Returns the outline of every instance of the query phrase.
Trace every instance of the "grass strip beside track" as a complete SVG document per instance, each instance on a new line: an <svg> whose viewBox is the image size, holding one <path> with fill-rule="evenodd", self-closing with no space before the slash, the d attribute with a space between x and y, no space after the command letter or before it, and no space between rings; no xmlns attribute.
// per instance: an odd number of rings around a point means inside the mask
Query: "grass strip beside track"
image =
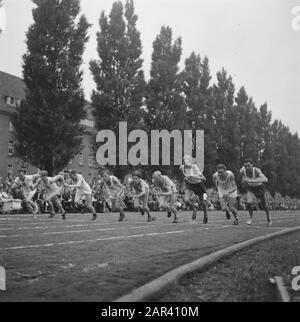
<svg viewBox="0 0 300 322"><path fill-rule="evenodd" d="M160 299L167 291L171 287L174 291L174 283L179 281L188 274L193 273L198 270L202 270L215 263L220 260L222 260L227 257L250 246L254 245L267 240L272 240L273 238L300 231L300 226L277 232L248 240L226 248L203 257L197 260L177 268L153 281L148 283L126 295L116 300L118 302L154 301ZM232 279L236 274L234 269L238 266L235 265L229 269ZM263 267L266 265L261 261L256 267ZM282 253L285 254L286 245L283 245ZM248 261L245 261L246 267L250 266ZM296 261L290 269L297 265ZM213 288L218 289L214 283ZM300 253L298 247L298 257ZM175 301L181 301L183 300L177 299ZM295 260L293 256L291 260ZM170 302L170 299L165 300ZM250 268L253 264L251 262ZM228 285L224 287L228 288ZM187 293L189 293L188 289Z"/></svg>
<svg viewBox="0 0 300 322"><path fill-rule="evenodd" d="M287 236L278 237L269 241L266 241L261 244L250 247L219 262L205 271L187 275L173 288L159 301L173 301L188 302L192 301L203 302L222 302L226 301L233 302L265 302L276 301L274 288L269 281L270 277L279 276L285 276L287 280L292 280L291 271L293 267L300 265L300 232L295 232ZM290 285L287 286L292 297L300 296L300 292L296 292L291 289Z"/></svg>

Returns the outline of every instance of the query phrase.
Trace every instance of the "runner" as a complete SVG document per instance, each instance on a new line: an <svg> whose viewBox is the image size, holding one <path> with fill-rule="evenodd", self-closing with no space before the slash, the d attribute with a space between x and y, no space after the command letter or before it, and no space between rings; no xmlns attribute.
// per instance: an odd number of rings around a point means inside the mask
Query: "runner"
<svg viewBox="0 0 300 322"><path fill-rule="evenodd" d="M226 214L227 219L230 219L230 211L234 217L234 225L238 225L239 223L237 215L236 203L237 193L237 188L234 175L231 171L227 170L226 166L223 164L217 164L217 172L213 175L213 179L214 185L220 199L221 208Z"/></svg>
<svg viewBox="0 0 300 322"><path fill-rule="evenodd" d="M48 177L48 172L44 170L39 173L40 177L37 181L35 186L37 187L37 186L41 184L45 191L43 194L44 199L48 204L50 208L50 214L49 218L52 218L56 216L54 205L56 205L62 215L63 220L67 219L66 218L66 213L64 209L58 196L59 196L61 192L61 188L57 185L57 182L61 180L64 185L64 179L62 175L58 175L54 177Z"/></svg>
<svg viewBox="0 0 300 322"><path fill-rule="evenodd" d="M195 220L197 216L197 209L191 199L194 193L199 199L199 206L202 206L203 212L204 212L203 223L208 224L207 205L204 199L204 195L206 192L206 188L204 183L206 179L197 166L197 165L192 163L192 159L189 155L185 155L183 160L184 164L179 167L184 176L185 188L184 201L189 205L190 205L193 210L192 220Z"/></svg>
<svg viewBox="0 0 300 322"><path fill-rule="evenodd" d="M75 170L71 170L70 172L70 176L71 180L75 183L72 185L66 184L66 186L72 189L76 189L76 195L75 193L74 203L82 209L86 208L90 211L91 211L93 215L91 219L93 221L97 219L97 216L96 211L92 204L92 190L88 183L87 183L82 175L77 173ZM82 202L83 198L85 198L85 203Z"/></svg>
<svg viewBox="0 0 300 322"><path fill-rule="evenodd" d="M140 177L142 176L140 171L135 171L133 174L133 179L130 183L130 191L132 195L134 202L134 208L140 210L142 216L146 212L148 216L148 217L147 221L150 222L156 219L154 218L156 217L151 216L150 211L148 207L149 189L149 185Z"/></svg>
<svg viewBox="0 0 300 322"><path fill-rule="evenodd" d="M39 174L31 175L26 175L24 170L18 170L18 175L15 180L12 186L13 190L17 187L22 189L23 199L29 212L36 214L37 213L39 208L37 204L34 202L32 200L35 195L37 191L34 184L39 177Z"/></svg>
<svg viewBox="0 0 300 322"><path fill-rule="evenodd" d="M251 225L253 221L253 204L255 201L255 196L259 200L262 207L266 214L268 226L272 226L272 221L266 201L265 196L265 187L264 183L268 182L267 178L258 167L253 167L253 161L250 159L246 159L244 162L244 166L240 169L241 181L241 185L243 189L245 189L247 201L247 207L249 212L250 218L247 222L248 225Z"/></svg>
<svg viewBox="0 0 300 322"><path fill-rule="evenodd" d="M118 178L112 175L111 175L110 171L106 170L103 173L103 189L108 195L108 199L109 199L111 203L111 207L116 209L116 210L120 212L119 222L126 220L125 216L124 209L125 206L123 202L124 194L125 187L123 186Z"/></svg>
<svg viewBox="0 0 300 322"><path fill-rule="evenodd" d="M174 214L174 218L173 223L179 223L178 218L177 211L175 206L177 197L177 191L176 186L172 180L167 176L166 175L162 175L160 171L155 171L152 176L154 185L158 188L158 190L156 194L158 199L159 207L162 210L167 210L167 217L171 217L172 213Z"/></svg>

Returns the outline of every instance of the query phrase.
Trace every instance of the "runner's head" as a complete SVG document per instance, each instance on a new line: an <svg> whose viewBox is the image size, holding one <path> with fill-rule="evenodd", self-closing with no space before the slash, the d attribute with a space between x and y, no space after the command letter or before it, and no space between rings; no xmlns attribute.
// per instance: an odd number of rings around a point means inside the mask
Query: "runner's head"
<svg viewBox="0 0 300 322"><path fill-rule="evenodd" d="M39 172L39 175L41 179L44 183L47 183L48 181L48 172L45 170L43 170Z"/></svg>
<svg viewBox="0 0 300 322"><path fill-rule="evenodd" d="M43 170L39 172L40 177L43 178L48 176L48 172L45 170Z"/></svg>
<svg viewBox="0 0 300 322"><path fill-rule="evenodd" d="M223 164L218 164L217 167L217 171L219 175L224 175L224 173L225 173L227 169L225 165Z"/></svg>
<svg viewBox="0 0 300 322"><path fill-rule="evenodd" d="M109 181L110 179L111 174L109 170L104 170L102 174L103 177L105 181Z"/></svg>
<svg viewBox="0 0 300 322"><path fill-rule="evenodd" d="M158 183L161 182L162 178L162 175L160 171L155 171L152 176L152 177L154 183Z"/></svg>
<svg viewBox="0 0 300 322"><path fill-rule="evenodd" d="M140 171L135 171L133 174L133 181L137 183L139 182L142 176L142 175Z"/></svg>
<svg viewBox="0 0 300 322"><path fill-rule="evenodd" d="M74 170L70 170L69 173L71 180L75 181L77 178L77 172Z"/></svg>
<svg viewBox="0 0 300 322"><path fill-rule="evenodd" d="M25 171L22 169L18 171L18 176L23 182L25 179Z"/></svg>
<svg viewBox="0 0 300 322"><path fill-rule="evenodd" d="M192 161L192 157L189 155L184 155L183 160L184 165L187 167L191 167L193 163Z"/></svg>
<svg viewBox="0 0 300 322"><path fill-rule="evenodd" d="M248 159L250 158L244 160L244 166L246 170L252 170L253 166L253 162L252 159Z"/></svg>

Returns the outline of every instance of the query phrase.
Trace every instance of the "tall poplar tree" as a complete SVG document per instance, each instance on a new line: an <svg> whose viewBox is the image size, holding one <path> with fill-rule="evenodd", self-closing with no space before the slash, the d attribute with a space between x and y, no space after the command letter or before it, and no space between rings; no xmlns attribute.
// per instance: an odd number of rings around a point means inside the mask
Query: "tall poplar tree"
<svg viewBox="0 0 300 322"><path fill-rule="evenodd" d="M97 48L99 59L90 61L90 68L97 88L92 92L92 102L95 118L96 130L111 129L118 135L118 128L119 122L127 122L128 132L138 128L143 127L143 114L144 96L146 83L144 79L144 73L142 68L143 60L141 57L142 53L142 46L140 38L140 33L135 26L138 18L134 11L134 4L132 0L126 1L125 9L121 1L114 2L109 17L102 11L99 22L100 30L97 34ZM123 175L126 168L117 166L115 169L118 175Z"/></svg>
<svg viewBox="0 0 300 322"><path fill-rule="evenodd" d="M30 163L39 168L48 170L50 174L55 173L63 169L72 158L80 151L83 131L80 122L85 116L84 108L85 104L84 95L81 85L82 77L81 65L85 44L88 39L87 32L89 25L84 15L79 17L80 5L79 0L32 0L36 6L33 10L34 23L29 28L26 41L27 51L23 58L23 74L26 87L25 98L13 121L17 143L16 147L21 156L26 157Z"/></svg>

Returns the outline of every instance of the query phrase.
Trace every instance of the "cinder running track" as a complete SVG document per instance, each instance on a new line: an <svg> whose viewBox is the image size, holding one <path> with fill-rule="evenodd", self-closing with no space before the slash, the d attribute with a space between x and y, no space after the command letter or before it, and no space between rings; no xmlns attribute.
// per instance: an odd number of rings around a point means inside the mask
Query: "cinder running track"
<svg viewBox="0 0 300 322"><path fill-rule="evenodd" d="M232 221L226 220L223 212L209 212L209 221L207 225L202 224L202 213L200 212L196 221L191 221L191 212L179 212L180 224L173 224L171 218L167 218L165 213L155 213L157 220L149 223L138 213L127 213L127 221L118 223L118 214L99 214L99 219L95 222L90 221L91 215L69 214L66 221L62 221L59 215L53 219L48 219L46 215L38 215L36 219L31 215L0 215L0 265L6 269L7 281L6 285L7 291L0 291L0 301L111 301L156 278L177 267L210 253L242 241L281 230L285 228L300 225L300 212L271 212L273 219L273 227L267 227L264 212L255 212L255 219L252 226L246 226L247 212L239 212L240 226L233 226Z"/></svg>

